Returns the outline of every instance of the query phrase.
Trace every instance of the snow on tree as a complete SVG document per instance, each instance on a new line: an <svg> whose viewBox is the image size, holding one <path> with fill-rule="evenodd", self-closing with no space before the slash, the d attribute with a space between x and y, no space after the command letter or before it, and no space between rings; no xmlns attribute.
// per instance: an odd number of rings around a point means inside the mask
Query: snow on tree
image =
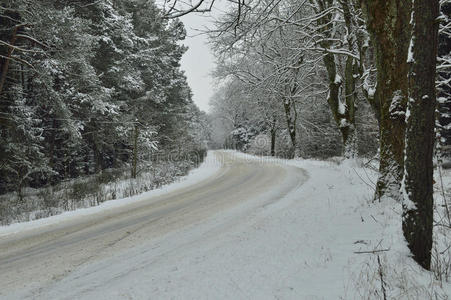
<svg viewBox="0 0 451 300"><path fill-rule="evenodd" d="M152 1L92 0L85 2L40 0L36 1L19 0L2 2L0 9L0 49L1 79L0 134L5 142L0 144L0 182L0 192L20 190L22 186L31 185L35 187L56 183L64 179L95 173L107 168L138 164L159 148L172 147L178 133L167 128L183 128L188 135L194 135L195 126L189 122L201 122L200 118L187 120L176 116L194 108L184 74L179 70L181 57L186 49L178 43L185 35L183 24L177 20L167 20L162 17L162 12ZM201 150L206 146L193 139L191 147Z"/></svg>
<svg viewBox="0 0 451 300"><path fill-rule="evenodd" d="M435 82L438 39L438 24L436 20L439 14L439 0L414 0L413 3L411 23L412 27L411 48L411 55L409 77L409 96L407 106L405 155L404 166L405 170L402 184L403 202L403 232L415 260L426 269L430 269L433 235L433 163L432 159L434 147L435 133L436 86Z"/></svg>

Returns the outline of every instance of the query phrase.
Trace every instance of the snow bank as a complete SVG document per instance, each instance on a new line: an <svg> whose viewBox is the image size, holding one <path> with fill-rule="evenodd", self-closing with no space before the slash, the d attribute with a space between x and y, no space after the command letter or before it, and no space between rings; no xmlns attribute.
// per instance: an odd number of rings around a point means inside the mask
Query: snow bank
<svg viewBox="0 0 451 300"><path fill-rule="evenodd" d="M134 202L145 201L151 200L150 198L154 197L182 188L187 187L204 180L216 173L221 168L221 163L212 152L208 152L208 153L202 164L197 168L189 172L189 174L180 178L175 182L154 190L130 197L114 200L104 202L97 206L86 208L82 208L72 211L63 212L62 214L57 215L46 218L20 223L16 223L6 226L0 226L0 237L18 232L24 230L35 229L39 227L51 225L66 221L80 216L91 215L103 211L127 205Z"/></svg>

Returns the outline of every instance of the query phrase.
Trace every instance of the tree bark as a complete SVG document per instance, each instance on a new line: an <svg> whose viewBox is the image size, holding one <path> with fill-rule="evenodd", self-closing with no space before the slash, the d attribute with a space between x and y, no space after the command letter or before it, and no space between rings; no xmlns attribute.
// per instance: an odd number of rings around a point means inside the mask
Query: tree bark
<svg viewBox="0 0 451 300"><path fill-rule="evenodd" d="M344 139L344 156L347 158L352 158L356 157L358 153L357 146L357 138L355 121L356 103L357 98L356 85L356 77L358 73L355 63L355 59L348 55L345 70L345 104L346 102L345 111L345 117L347 130L346 139ZM343 139L345 136L343 133Z"/></svg>
<svg viewBox="0 0 451 300"><path fill-rule="evenodd" d="M357 156L357 140L355 126L355 80L353 76L354 70L354 58L348 57L345 70L345 96L342 100L340 96L343 83L342 77L338 76L334 53L326 53L323 58L323 62L326 68L329 84L329 92L327 100L337 126L342 136L345 157L350 158ZM321 47L325 49L330 49L332 45L330 41L332 37L331 32L334 24L332 13L326 13L323 17L318 19L317 23L321 33L325 37L320 43ZM318 8L317 13L321 13L334 6L334 1L330 0L317 1ZM345 19L348 27L351 28L349 11L348 6L343 4L345 15ZM349 45L352 49L354 41L349 41Z"/></svg>
<svg viewBox="0 0 451 300"><path fill-rule="evenodd" d="M286 98L284 101L284 105L286 118L287 126L292 144L293 154L295 158L300 157L300 149L298 148L297 141L296 133L297 113L295 104L292 99Z"/></svg>
<svg viewBox="0 0 451 300"><path fill-rule="evenodd" d="M275 155L275 146L276 136L276 132L277 131L273 130L271 132L271 152L270 152L272 157L276 156Z"/></svg>
<svg viewBox="0 0 451 300"><path fill-rule="evenodd" d="M270 155L274 157L275 155L275 145L276 141L277 125L277 119L274 117L271 123L271 127L270 131L271 137L271 144Z"/></svg>
<svg viewBox="0 0 451 300"><path fill-rule="evenodd" d="M433 226L433 158L436 98L435 84L436 72L436 63L438 40L438 25L437 18L439 14L439 0L414 0L413 9L413 33L411 41L409 59L410 68L409 77L409 98L407 112L406 146L405 151L405 169L403 183L403 232L415 260L426 269L430 269Z"/></svg>
<svg viewBox="0 0 451 300"><path fill-rule="evenodd" d="M138 139L139 135L138 124L135 124L134 128L133 143L133 159L132 163L131 176L132 178L136 178L137 176L137 169L138 151Z"/></svg>
<svg viewBox="0 0 451 300"><path fill-rule="evenodd" d="M368 29L371 35L376 52L377 79L377 85L375 97L375 102L379 104L380 110L380 158L379 177L376 188L375 199L380 199L386 196L400 200L400 184L403 176L405 133L405 113L407 101L408 87L407 77L408 71L407 58L410 35L410 27L409 23L411 10L411 1L399 0L365 0Z"/></svg>
<svg viewBox="0 0 451 300"><path fill-rule="evenodd" d="M451 72L449 72L449 68L438 70L438 83L437 96L440 100L438 105L439 115L438 117L439 121L439 146L441 147L439 155L445 155L449 157L451 156ZM451 56L451 40L450 29L439 32L439 38L438 55L441 61L440 64L445 65ZM447 20L451 19L451 2L441 4L441 14L445 16L447 19L443 21L443 26L447 25Z"/></svg>
<svg viewBox="0 0 451 300"><path fill-rule="evenodd" d="M374 95L371 91L372 87L375 86L375 81L373 78L376 73L372 70L375 64L374 51L373 47L369 47L370 39L368 31L365 29L366 25L365 19L367 19L366 12L363 8L364 4L359 0L353 0L352 3L345 1L341 1L340 3L342 7L347 30L355 34L348 35L348 43L350 47L349 49L351 52L357 50L359 59L355 61L354 72L358 74L360 79L364 81L360 84L362 93L363 95L370 105L378 122L380 121L380 104L375 99Z"/></svg>
<svg viewBox="0 0 451 300"><path fill-rule="evenodd" d="M17 39L17 35L19 28L23 27L23 25L18 25L14 27L11 38L10 43L11 46L8 47L8 52L6 56L7 57L4 61L1 72L0 81L0 94L2 93L4 85L6 81L7 76L10 62L10 59L14 51L14 49L15 48L11 47L15 45Z"/></svg>
<svg viewBox="0 0 451 300"><path fill-rule="evenodd" d="M353 68L352 59L348 58L346 66L345 96L344 100L340 98L340 93L343 82L337 73L336 68L335 58L333 54L328 54L324 57L324 61L329 78L329 94L327 100L333 116L342 137L344 149L344 156L347 158L352 158L356 156L357 152L357 140L355 126L355 81L353 77Z"/></svg>

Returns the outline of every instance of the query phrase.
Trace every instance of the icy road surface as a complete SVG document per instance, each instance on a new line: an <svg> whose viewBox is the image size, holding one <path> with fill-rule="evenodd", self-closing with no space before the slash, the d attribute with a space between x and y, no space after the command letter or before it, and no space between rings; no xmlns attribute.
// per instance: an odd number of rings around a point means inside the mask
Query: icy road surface
<svg viewBox="0 0 451 300"><path fill-rule="evenodd" d="M225 247L240 240L241 229L251 226L259 226L256 220L267 212L266 207L271 206L277 208L281 199L298 189L307 178L306 172L300 168L279 163L246 158L233 152L212 152L201 168L209 168L208 164L218 164L215 171L206 178L195 181L189 186L169 190L158 195L116 207L109 207L91 214L79 214L58 222L45 222L39 226L26 226L18 231L0 235L0 299L114 299L189 298L224 298L233 297L250 298L249 291L243 290L236 278L216 278L205 269L193 267L208 259L212 268L217 268L211 260ZM222 257L238 268L247 264L249 253L235 253L226 253L231 257ZM255 270L257 276L264 276Z"/></svg>

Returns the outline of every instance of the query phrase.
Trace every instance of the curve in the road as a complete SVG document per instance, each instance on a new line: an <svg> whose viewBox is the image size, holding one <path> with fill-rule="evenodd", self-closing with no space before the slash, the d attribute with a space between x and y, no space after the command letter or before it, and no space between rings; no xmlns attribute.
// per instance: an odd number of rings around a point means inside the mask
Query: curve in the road
<svg viewBox="0 0 451 300"><path fill-rule="evenodd" d="M249 160L241 158L232 152L217 151L214 154L222 164L218 172L209 178L192 186L176 190L163 195L93 215L81 217L66 223L57 224L49 228L26 231L10 236L0 237L0 281L2 285L0 295L21 298L27 290L42 288L54 281L62 278L66 274L79 266L134 246L183 227L198 223L207 218L214 217L221 218L221 213L251 200L257 203L262 207L279 200L299 186L307 177L304 171L298 168L261 160Z"/></svg>

